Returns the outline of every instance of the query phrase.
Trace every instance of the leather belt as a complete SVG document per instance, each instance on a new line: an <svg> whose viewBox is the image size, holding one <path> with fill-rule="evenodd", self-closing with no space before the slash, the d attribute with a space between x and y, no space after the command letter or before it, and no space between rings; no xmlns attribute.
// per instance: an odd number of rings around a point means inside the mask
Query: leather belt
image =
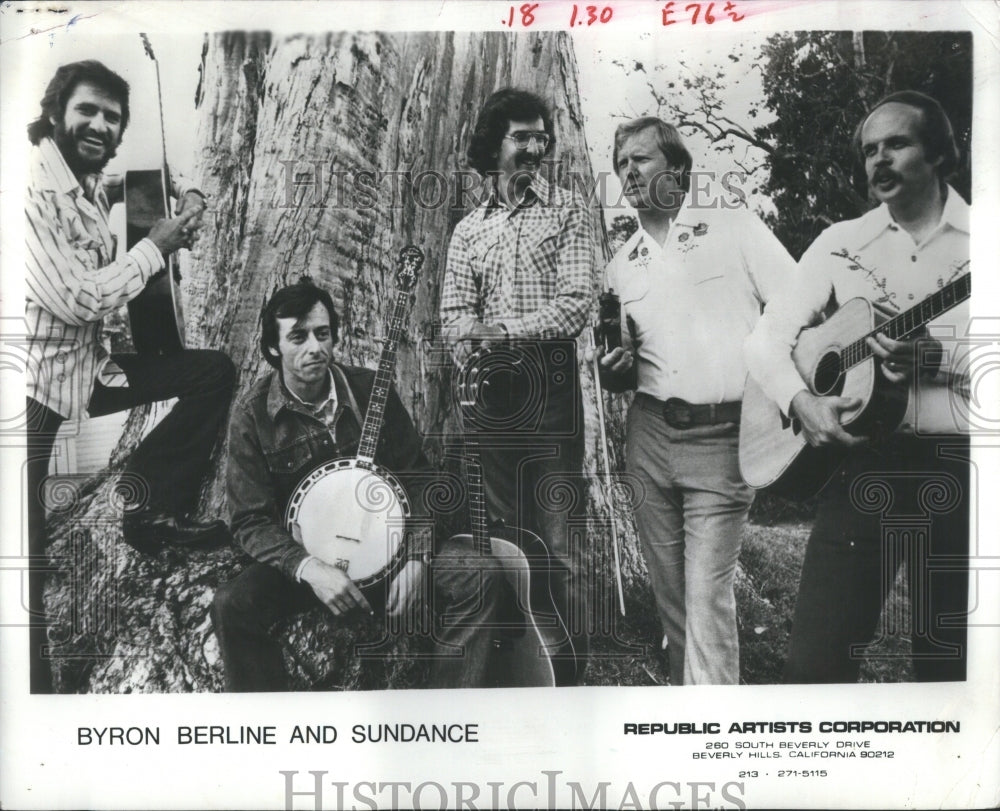
<svg viewBox="0 0 1000 811"><path fill-rule="evenodd" d="M676 429L683 430L691 427L713 425L740 421L741 401L733 401L714 404L693 404L679 398L670 398L664 402L645 393L639 393L636 398L642 398L647 409L660 412L667 424Z"/></svg>

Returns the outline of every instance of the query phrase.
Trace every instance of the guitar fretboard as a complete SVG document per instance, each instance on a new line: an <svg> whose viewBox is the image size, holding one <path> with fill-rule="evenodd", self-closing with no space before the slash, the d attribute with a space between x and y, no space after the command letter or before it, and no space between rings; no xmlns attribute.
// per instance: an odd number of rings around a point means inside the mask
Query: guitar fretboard
<svg viewBox="0 0 1000 811"><path fill-rule="evenodd" d="M845 347L840 353L841 370L847 370L872 357L873 352L867 342L868 338L880 333L894 340L901 340L912 334L934 319L971 296L971 273L965 273L909 309L897 315L880 325L876 329Z"/></svg>
<svg viewBox="0 0 1000 811"><path fill-rule="evenodd" d="M488 533L488 526L481 464L479 458L479 441L477 433L471 432L465 435L466 460L469 494L469 504L472 534L475 547L480 554L489 555L491 551L490 537Z"/></svg>

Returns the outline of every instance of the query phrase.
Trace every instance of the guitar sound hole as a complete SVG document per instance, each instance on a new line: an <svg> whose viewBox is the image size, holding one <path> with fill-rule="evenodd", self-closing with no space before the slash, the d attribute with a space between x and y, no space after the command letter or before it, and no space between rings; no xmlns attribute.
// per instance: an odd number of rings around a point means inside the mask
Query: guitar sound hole
<svg viewBox="0 0 1000 811"><path fill-rule="evenodd" d="M828 352L822 356L816 366L813 381L813 386L815 393L822 396L831 395L839 395L843 388L843 378L838 352Z"/></svg>

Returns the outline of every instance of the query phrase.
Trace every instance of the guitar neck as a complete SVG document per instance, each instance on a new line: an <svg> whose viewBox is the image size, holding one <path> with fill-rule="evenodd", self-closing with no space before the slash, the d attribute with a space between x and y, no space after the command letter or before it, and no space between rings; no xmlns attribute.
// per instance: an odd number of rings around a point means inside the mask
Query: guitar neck
<svg viewBox="0 0 1000 811"><path fill-rule="evenodd" d="M853 367L872 357L872 350L866 340L877 334L883 334L893 340L902 340L916 332L932 320L943 314L971 296L971 273L967 272L924 299L916 305L884 322L875 329L847 346L840 352L841 368L845 370Z"/></svg>
<svg viewBox="0 0 1000 811"><path fill-rule="evenodd" d="M397 355L397 347L402 335L402 330L409 293L401 289L397 295L389 325L388 334L381 354L369 403L366 413L358 448L357 457L360 461L369 462L373 461L384 417L384 413L389 391L394 377Z"/></svg>
<svg viewBox="0 0 1000 811"><path fill-rule="evenodd" d="M465 435L471 529L475 548L481 554L489 555L491 551L490 538L487 527L487 519L481 462L479 458L479 439L477 433L471 432Z"/></svg>

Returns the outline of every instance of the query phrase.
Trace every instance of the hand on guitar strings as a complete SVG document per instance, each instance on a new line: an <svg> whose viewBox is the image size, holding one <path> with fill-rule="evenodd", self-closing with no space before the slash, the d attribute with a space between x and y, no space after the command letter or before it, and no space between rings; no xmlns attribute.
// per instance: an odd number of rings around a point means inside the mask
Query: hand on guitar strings
<svg viewBox="0 0 1000 811"><path fill-rule="evenodd" d="M336 616L344 615L354 610L361 610L369 614L374 612L362 593L348 576L340 569L313 557L306 565L301 574L302 580L308 582L316 595L329 609Z"/></svg>
<svg viewBox="0 0 1000 811"><path fill-rule="evenodd" d="M402 568L393 580L390 586L386 607L386 613L392 617L402 616L413 604L419 592L426 568L420 560L409 560Z"/></svg>
<svg viewBox="0 0 1000 811"><path fill-rule="evenodd" d="M891 383L901 383L908 382L913 376L916 363L916 354L917 340L897 341L889 338L881 333L877 333L874 338L870 337L865 340L875 356L881 360L882 373Z"/></svg>
<svg viewBox="0 0 1000 811"><path fill-rule="evenodd" d="M861 406L861 400L855 397L819 396L804 389L792 399L791 408L794 416L801 422L803 434L810 445L816 447L828 445L854 446L867 441L867 437L850 435L844 428L841 422L842 412L853 410Z"/></svg>
<svg viewBox="0 0 1000 811"><path fill-rule="evenodd" d="M173 218L158 220L151 229L148 236L165 257L181 248L190 248L196 236L198 225L197 220L204 209L196 206L190 206L181 214Z"/></svg>

